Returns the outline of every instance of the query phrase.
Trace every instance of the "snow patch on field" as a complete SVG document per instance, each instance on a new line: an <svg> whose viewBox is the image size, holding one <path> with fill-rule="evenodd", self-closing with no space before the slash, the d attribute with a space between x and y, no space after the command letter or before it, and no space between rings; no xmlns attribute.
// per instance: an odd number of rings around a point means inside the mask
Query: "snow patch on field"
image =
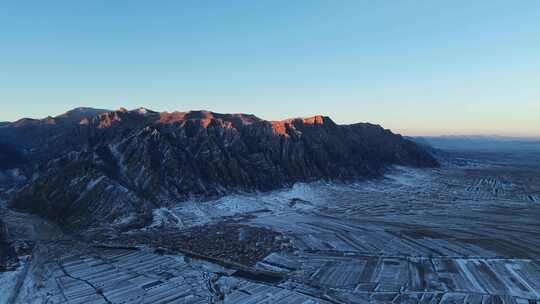
<svg viewBox="0 0 540 304"><path fill-rule="evenodd" d="M308 184L299 183L293 186L292 188L264 193L249 193L229 195L212 201L191 201L179 203L172 211L181 219L185 227L200 225L220 218L246 214L273 212L281 212L295 210L307 210L315 208L312 201L317 199L317 193L313 191L318 187ZM290 202L294 199L294 203Z"/></svg>
<svg viewBox="0 0 540 304"><path fill-rule="evenodd" d="M153 219L151 224L148 228L153 228L163 226L168 226L170 227L175 226L180 228L184 226L182 221L178 215L177 215L169 209L167 208L159 208L154 210L153 211Z"/></svg>
<svg viewBox="0 0 540 304"><path fill-rule="evenodd" d="M18 276L21 275L24 266L20 265L15 271L0 272L0 304L6 304L14 291L15 291L15 284L16 286Z"/></svg>
<svg viewBox="0 0 540 304"><path fill-rule="evenodd" d="M389 173L385 175L385 179L391 180L391 183L408 187L418 187L423 185L425 181L430 178L429 171L427 170L416 169L398 166L395 166Z"/></svg>
<svg viewBox="0 0 540 304"><path fill-rule="evenodd" d="M126 216L116 219L114 222L115 225L125 225L129 224L134 221L137 220L137 215L135 214L130 214Z"/></svg>
<svg viewBox="0 0 540 304"><path fill-rule="evenodd" d="M319 209L329 207L335 208L336 202L355 203L359 193L404 191L411 188L420 189L429 185L432 177L430 170L414 169L403 167L394 167L384 178L354 183L336 183L323 181L308 183L296 183L292 187L269 192L245 193L232 194L212 201L195 201L179 202L176 206L169 209L163 208L154 210L154 221L150 227L173 224L175 226L184 228L201 225L227 217L249 214L274 214L278 217L280 213L300 212L305 213L313 212Z"/></svg>

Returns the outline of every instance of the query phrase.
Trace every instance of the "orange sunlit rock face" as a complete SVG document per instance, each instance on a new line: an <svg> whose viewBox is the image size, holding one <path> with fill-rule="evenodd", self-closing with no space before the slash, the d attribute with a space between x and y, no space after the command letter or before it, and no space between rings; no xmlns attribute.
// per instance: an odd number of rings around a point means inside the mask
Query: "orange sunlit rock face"
<svg viewBox="0 0 540 304"><path fill-rule="evenodd" d="M316 115L316 116L304 118L300 118L288 119L280 121L275 121L271 122L272 129L274 133L278 135L289 136L287 132L288 128L294 130L298 127L302 125L322 125L326 123L329 124L333 124L333 122L330 118L320 115Z"/></svg>
<svg viewBox="0 0 540 304"><path fill-rule="evenodd" d="M159 116L158 123L167 124L177 123L180 122L184 121L186 114L185 112L174 112L170 113L166 112L161 112L163 113L159 113Z"/></svg>
<svg viewBox="0 0 540 304"><path fill-rule="evenodd" d="M98 129L103 129L110 128L113 124L117 122L121 122L122 120L119 114L119 113L123 113L121 112L109 112L111 113L107 113L99 115L100 121L98 125Z"/></svg>
<svg viewBox="0 0 540 304"><path fill-rule="evenodd" d="M310 118L304 118L303 121L304 124L323 124L324 122L324 117L320 115L316 115L318 116L308 117Z"/></svg>
<svg viewBox="0 0 540 304"><path fill-rule="evenodd" d="M287 123L283 121L275 121L271 123L272 129L274 133L279 135L283 135L287 136L286 130L287 128L285 124Z"/></svg>

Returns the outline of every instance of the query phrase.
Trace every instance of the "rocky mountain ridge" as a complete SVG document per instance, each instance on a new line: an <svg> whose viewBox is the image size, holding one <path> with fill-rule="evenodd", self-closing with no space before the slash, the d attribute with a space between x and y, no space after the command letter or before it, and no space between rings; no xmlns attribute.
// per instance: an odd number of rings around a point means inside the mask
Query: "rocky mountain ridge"
<svg viewBox="0 0 540 304"><path fill-rule="evenodd" d="M296 182L307 182L322 179L344 181L381 176L389 165L400 165L422 167L438 166L437 161L418 145L377 125L365 123L338 125L326 116L269 121L247 114L222 114L205 111L175 112L156 112L146 109L108 111L84 108L74 110L62 115L39 120L22 120L0 127L0 146L6 151L4 159L11 159L16 155L21 163L4 162L4 167L21 168L27 177L10 200L10 206L40 214L65 225L85 227L104 223L136 222L148 215L153 208L176 203L189 199L216 197L235 191L265 191L291 185Z"/></svg>

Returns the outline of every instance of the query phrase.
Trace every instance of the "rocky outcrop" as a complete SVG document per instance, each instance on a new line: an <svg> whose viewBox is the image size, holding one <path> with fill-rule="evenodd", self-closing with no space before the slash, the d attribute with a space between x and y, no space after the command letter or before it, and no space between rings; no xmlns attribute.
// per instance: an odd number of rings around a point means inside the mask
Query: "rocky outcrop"
<svg viewBox="0 0 540 304"><path fill-rule="evenodd" d="M26 149L38 150L47 157L32 157L41 161L31 182L19 191L11 206L40 213L63 223L89 225L96 221L118 221L131 214L148 214L150 209L192 198L205 198L223 195L232 191L270 190L300 182L324 179L345 181L380 176L389 165L399 165L421 167L438 166L437 161L416 144L377 125L368 124L338 125L325 116L279 121L265 121L252 115L238 114L221 114L203 111L160 113L141 108L130 112L124 109L104 113L63 124L63 130L49 140L63 145L37 143L33 148L31 139L26 144Z"/></svg>

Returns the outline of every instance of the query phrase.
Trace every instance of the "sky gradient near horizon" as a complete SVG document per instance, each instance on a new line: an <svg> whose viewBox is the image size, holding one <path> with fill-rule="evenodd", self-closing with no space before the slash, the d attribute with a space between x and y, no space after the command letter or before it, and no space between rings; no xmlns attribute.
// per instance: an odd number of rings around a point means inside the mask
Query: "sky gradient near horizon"
<svg viewBox="0 0 540 304"><path fill-rule="evenodd" d="M314 0L306 1L273 0L229 1L106 1L11 1L0 1L0 121L29 117L36 118L59 114L77 106L113 109L143 107L163 111L204 109L219 112L246 112L269 120L321 114L330 116L338 123L369 121L408 135L465 134L491 134L540 137L540 1L459 0L451 1L347 1Z"/></svg>

